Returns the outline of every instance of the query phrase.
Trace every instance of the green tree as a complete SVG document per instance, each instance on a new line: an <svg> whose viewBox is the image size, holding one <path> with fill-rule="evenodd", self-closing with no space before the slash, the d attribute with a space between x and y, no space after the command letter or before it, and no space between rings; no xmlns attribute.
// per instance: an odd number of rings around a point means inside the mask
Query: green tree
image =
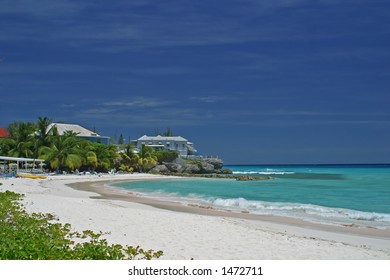
<svg viewBox="0 0 390 280"><path fill-rule="evenodd" d="M9 139L5 138L6 139L0 139L0 155L4 156L8 155L11 150L15 148L16 144L16 143L13 139Z"/></svg>
<svg viewBox="0 0 390 280"><path fill-rule="evenodd" d="M100 171L106 171L112 167L115 160L118 156L117 151L117 149L115 145L106 145L98 143L93 143L93 152L95 153L97 160L97 169Z"/></svg>
<svg viewBox="0 0 390 280"><path fill-rule="evenodd" d="M171 137L173 136L173 133L169 127L168 127L164 133L163 132L162 136Z"/></svg>
<svg viewBox="0 0 390 280"><path fill-rule="evenodd" d="M154 166L157 164L157 159L152 148L143 144L139 153L138 166L139 171L143 172L147 172L148 171Z"/></svg>
<svg viewBox="0 0 390 280"><path fill-rule="evenodd" d="M119 163L119 169L123 171L131 172L134 170L138 170L138 166L139 156L134 152L134 148L131 144L127 144L124 148L119 154L118 165Z"/></svg>
<svg viewBox="0 0 390 280"><path fill-rule="evenodd" d="M89 168L90 166L92 170L95 170L98 166L98 159L96 153L92 151L87 151L86 153L85 160L86 158L86 163Z"/></svg>
<svg viewBox="0 0 390 280"><path fill-rule="evenodd" d="M79 133L69 130L65 130L67 131L64 131L63 136L68 137L73 137L75 138Z"/></svg>
<svg viewBox="0 0 390 280"><path fill-rule="evenodd" d="M83 161L82 168L89 170L94 170L96 169L98 165L98 161L96 153L94 151L94 147L93 143L87 140L81 139L80 140L78 145L79 147L79 151Z"/></svg>
<svg viewBox="0 0 390 280"><path fill-rule="evenodd" d="M74 170L82 165L82 153L79 146L80 140L73 136L62 135L52 136L51 147L44 147L46 146L40 148L40 157L48 162L49 162L51 168L55 169L57 171L64 169Z"/></svg>
<svg viewBox="0 0 390 280"><path fill-rule="evenodd" d="M155 156L156 156L159 163L161 164L164 162L171 162L178 158L179 154L177 151L163 150L159 150L155 152Z"/></svg>
<svg viewBox="0 0 390 280"><path fill-rule="evenodd" d="M29 140L33 135L36 131L36 126L34 123L30 122L15 122L10 124L8 129L13 139L18 142L25 142Z"/></svg>
<svg viewBox="0 0 390 280"><path fill-rule="evenodd" d="M51 128L49 131L49 127L52 122L52 120L51 119L46 117L42 118L43 117L38 117L37 128L36 135L39 147L40 146L50 146L50 144Z"/></svg>
<svg viewBox="0 0 390 280"><path fill-rule="evenodd" d="M15 147L9 151L9 156L20 157L30 157L34 155L34 144L33 140L35 136L36 129L36 125L30 122L24 123L26 122L16 122L9 125L9 129L11 136L15 142Z"/></svg>
<svg viewBox="0 0 390 280"><path fill-rule="evenodd" d="M118 145L123 145L124 143L124 139L122 134L120 134L118 142Z"/></svg>
<svg viewBox="0 0 390 280"><path fill-rule="evenodd" d="M77 133L70 131L65 131L63 135L59 135L57 128L53 126L49 129L52 120L47 117L39 117L37 123L25 122L14 122L9 125L9 130L11 135L11 139L2 139L0 142L0 154L5 155L19 157L27 157L40 158L46 160L51 169L58 171L61 170L73 170L80 167L90 170L106 171L114 167L119 162L124 161L118 153L116 145L106 145L98 143L94 143L77 137ZM132 155L126 164L134 169L138 168L147 167L146 163L139 163L139 159L138 155ZM120 142L125 142L121 133Z"/></svg>
<svg viewBox="0 0 390 280"><path fill-rule="evenodd" d="M162 135L160 136L171 137L173 136L173 133L169 127L162 133L159 133L161 132L157 129L154 130L154 132L155 136Z"/></svg>

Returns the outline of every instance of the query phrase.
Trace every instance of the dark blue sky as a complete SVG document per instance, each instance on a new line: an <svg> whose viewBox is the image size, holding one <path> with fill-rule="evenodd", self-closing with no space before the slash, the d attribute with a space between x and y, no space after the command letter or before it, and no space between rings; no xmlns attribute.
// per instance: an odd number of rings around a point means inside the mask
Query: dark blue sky
<svg viewBox="0 0 390 280"><path fill-rule="evenodd" d="M1 0L0 5L0 74L0 126L5 126L14 121L36 121L38 116L47 116L56 121L80 124L88 128L95 127L100 134L117 137L121 134L132 139L170 127L173 132L194 142L200 152L207 155L218 155L228 163L363 163L390 162L390 2L386 0L218 0L196 1L180 0L164 1L132 0L94 1L58 0Z"/></svg>

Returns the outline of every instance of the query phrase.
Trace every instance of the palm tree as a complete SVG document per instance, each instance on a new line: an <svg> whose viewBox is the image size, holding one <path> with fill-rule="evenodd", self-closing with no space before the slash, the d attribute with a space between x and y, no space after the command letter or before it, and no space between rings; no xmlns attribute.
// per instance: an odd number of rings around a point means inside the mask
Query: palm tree
<svg viewBox="0 0 390 280"><path fill-rule="evenodd" d="M34 145L33 143L28 141L29 142L19 142L17 143L15 148L9 151L9 155L15 157L24 157L28 158L34 155Z"/></svg>
<svg viewBox="0 0 390 280"><path fill-rule="evenodd" d="M157 164L157 159L153 152L153 149L150 147L143 144L139 153L138 166L140 171L142 172L150 170L151 167Z"/></svg>
<svg viewBox="0 0 390 280"><path fill-rule="evenodd" d="M87 151L85 157L85 161L87 166L90 167L94 170L98 167L98 159L96 153L92 151Z"/></svg>
<svg viewBox="0 0 390 280"><path fill-rule="evenodd" d="M119 156L118 161L120 166L119 169L130 172L138 168L139 156L134 152L134 148L131 144L127 144L124 148L119 154L120 158Z"/></svg>
<svg viewBox="0 0 390 280"><path fill-rule="evenodd" d="M118 142L118 145L123 145L124 143L124 139L122 134L120 134Z"/></svg>
<svg viewBox="0 0 390 280"><path fill-rule="evenodd" d="M83 161L83 165L86 169L90 169L95 170L98 165L97 158L96 153L95 155L93 143L89 141L82 139L80 139L79 144L79 149L81 153L80 156L82 157Z"/></svg>
<svg viewBox="0 0 390 280"><path fill-rule="evenodd" d="M112 164L117 157L118 157L117 150L115 145L106 145L98 143L93 143L93 152L95 153L97 160L97 167L102 170L106 171L112 167Z"/></svg>
<svg viewBox="0 0 390 280"><path fill-rule="evenodd" d="M63 168L67 169L74 170L78 168L82 165L82 161L81 152L79 146L79 139L73 136L62 136L58 135L52 137L51 146L46 148L45 146L40 148L40 157L50 163L51 168L56 170L57 172Z"/></svg>
<svg viewBox="0 0 390 280"><path fill-rule="evenodd" d="M63 134L63 136L68 137L75 137L80 133L75 132L71 130L65 130ZM58 134L58 131L57 132Z"/></svg>
<svg viewBox="0 0 390 280"><path fill-rule="evenodd" d="M0 139L0 155L4 155L2 156L8 155L10 150L14 149L16 145L16 143L13 139L9 139L5 138L4 139Z"/></svg>
<svg viewBox="0 0 390 280"><path fill-rule="evenodd" d="M42 118L43 117L38 117L37 128L36 136L38 141L39 146L50 146L50 137L52 129L49 130L49 127L52 122L52 120L46 117Z"/></svg>
<svg viewBox="0 0 390 280"><path fill-rule="evenodd" d="M30 122L14 122L9 125L9 129L11 136L15 141L20 142L25 142L31 138L36 130L36 126L34 123Z"/></svg>
<svg viewBox="0 0 390 280"><path fill-rule="evenodd" d="M21 157L29 157L34 155L34 145L33 141L36 128L35 124L30 122L27 123L23 122L16 122L9 125L9 129L11 136L14 140L16 144L14 148L8 152L10 156Z"/></svg>

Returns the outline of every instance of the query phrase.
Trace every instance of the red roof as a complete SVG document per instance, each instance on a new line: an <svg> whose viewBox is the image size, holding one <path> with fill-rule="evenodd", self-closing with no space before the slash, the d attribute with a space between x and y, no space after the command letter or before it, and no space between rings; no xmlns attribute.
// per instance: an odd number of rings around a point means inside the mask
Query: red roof
<svg viewBox="0 0 390 280"><path fill-rule="evenodd" d="M10 137L10 133L9 132L6 128L1 128L0 126L0 137Z"/></svg>

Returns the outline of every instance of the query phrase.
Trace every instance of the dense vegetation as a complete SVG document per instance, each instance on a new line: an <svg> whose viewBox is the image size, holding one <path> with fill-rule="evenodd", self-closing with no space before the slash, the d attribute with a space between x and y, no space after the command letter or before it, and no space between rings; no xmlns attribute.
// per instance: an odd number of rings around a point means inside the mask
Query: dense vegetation
<svg viewBox="0 0 390 280"><path fill-rule="evenodd" d="M101 238L102 233L97 233L87 230L82 233L72 232L69 224L63 225L54 221L53 215L47 214L28 214L20 203L21 195L10 191L0 192L0 259L37 260L101 260L148 259L159 258L163 253L160 251L156 252L152 250L146 251L139 247L124 246L117 244L108 244L107 240Z"/></svg>
<svg viewBox="0 0 390 280"><path fill-rule="evenodd" d="M16 122L9 125L11 139L0 139L0 155L16 157L38 158L46 161L46 168L52 171L64 171L71 172L76 170L83 171L87 171L106 172L113 169L120 170L126 172L147 172L160 162L177 158L178 154L173 151L154 151L151 147L143 146L141 150L136 153L130 144L125 145L121 144L115 145L114 144L106 145L98 143L94 143L80 138L74 133L70 131L65 132L64 135L60 135L54 125L50 130L51 119L39 117L37 123L27 122ZM123 139L119 142L123 143Z"/></svg>

